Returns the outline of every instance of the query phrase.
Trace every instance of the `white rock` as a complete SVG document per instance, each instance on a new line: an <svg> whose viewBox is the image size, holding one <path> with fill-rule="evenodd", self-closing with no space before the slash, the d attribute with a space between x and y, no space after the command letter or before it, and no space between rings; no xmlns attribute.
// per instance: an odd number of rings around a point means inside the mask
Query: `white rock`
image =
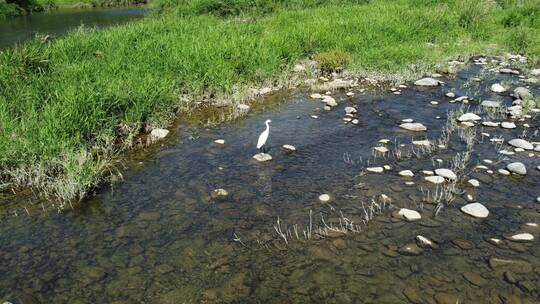
<svg viewBox="0 0 540 304"><path fill-rule="evenodd" d="M405 123L412 123L414 120L410 118L406 118L408 119L403 119L402 122Z"/></svg>
<svg viewBox="0 0 540 304"><path fill-rule="evenodd" d="M481 106L491 108L497 108L501 106L501 102L497 101L486 100L482 101Z"/></svg>
<svg viewBox="0 0 540 304"><path fill-rule="evenodd" d="M462 122L475 121L481 120L481 117L473 113L466 113L462 115L458 118L458 121Z"/></svg>
<svg viewBox="0 0 540 304"><path fill-rule="evenodd" d="M228 191L224 189L220 189L222 188L218 189L215 189L213 192L214 196L217 197L223 197L228 195Z"/></svg>
<svg viewBox="0 0 540 304"><path fill-rule="evenodd" d="M515 162L507 165L507 168L510 172L521 175L525 175L528 173L524 164L520 162Z"/></svg>
<svg viewBox="0 0 540 304"><path fill-rule="evenodd" d="M540 69L532 69L530 72L531 75L534 76L540 76Z"/></svg>
<svg viewBox="0 0 540 304"><path fill-rule="evenodd" d="M472 122L467 121L465 122L460 122L461 125L467 127L473 127L476 125Z"/></svg>
<svg viewBox="0 0 540 304"><path fill-rule="evenodd" d="M510 240L517 241L530 241L534 240L534 236L532 234L528 233L521 233L517 234L510 236Z"/></svg>
<svg viewBox="0 0 540 304"><path fill-rule="evenodd" d="M444 95L447 97L451 98L455 98L456 94L455 96L455 93L451 92L448 92Z"/></svg>
<svg viewBox="0 0 540 304"><path fill-rule="evenodd" d="M534 228L538 227L538 224L536 223L526 223L525 225L529 227L534 227Z"/></svg>
<svg viewBox="0 0 540 304"><path fill-rule="evenodd" d="M157 140L165 138L170 132L169 130L157 128L152 130L150 135L152 140Z"/></svg>
<svg viewBox="0 0 540 304"><path fill-rule="evenodd" d="M486 122L482 122L483 127L484 126L491 127L498 127L500 124L500 122L494 122L488 121Z"/></svg>
<svg viewBox="0 0 540 304"><path fill-rule="evenodd" d="M348 92L347 91L346 96L351 97L355 96L354 95L354 93L352 92Z"/></svg>
<svg viewBox="0 0 540 304"><path fill-rule="evenodd" d="M529 89L528 89L524 87L519 87L515 89L514 90L513 94L515 98L523 100L529 100L533 98L533 96Z"/></svg>
<svg viewBox="0 0 540 304"><path fill-rule="evenodd" d="M427 140L424 140L412 141L412 144L418 146L422 146L427 147L431 146L431 145L430 141L426 139Z"/></svg>
<svg viewBox="0 0 540 304"><path fill-rule="evenodd" d="M432 241L425 237L421 235L417 235L416 238L417 241L421 247L431 247L431 248L435 247L435 245Z"/></svg>
<svg viewBox="0 0 540 304"><path fill-rule="evenodd" d="M336 101L333 97L325 95L324 97L323 95L322 102L323 102L327 105L331 107L336 107L338 105Z"/></svg>
<svg viewBox="0 0 540 304"><path fill-rule="evenodd" d="M378 146L380 147L375 147L374 150L381 153L387 153L389 151L388 148L387 148L383 146Z"/></svg>
<svg viewBox="0 0 540 304"><path fill-rule="evenodd" d="M504 150L500 150L498 153L505 155L514 155L515 153L511 151Z"/></svg>
<svg viewBox="0 0 540 304"><path fill-rule="evenodd" d="M264 88L259 89L258 93L261 95L264 95L269 93L272 92L272 88L266 87L262 87Z"/></svg>
<svg viewBox="0 0 540 304"><path fill-rule="evenodd" d="M415 82L414 84L418 86L438 86L442 84L442 82L438 80L431 78L427 77L416 81Z"/></svg>
<svg viewBox="0 0 540 304"><path fill-rule="evenodd" d="M439 176L427 176L426 175L425 180L434 184L440 184L444 182L446 180L443 177Z"/></svg>
<svg viewBox="0 0 540 304"><path fill-rule="evenodd" d="M284 149L290 151L296 151L296 147L292 145L286 144L281 147Z"/></svg>
<svg viewBox="0 0 540 304"><path fill-rule="evenodd" d="M502 122L501 125L502 128L507 129L512 129L516 128L516 127L515 123L511 122Z"/></svg>
<svg viewBox="0 0 540 304"><path fill-rule="evenodd" d="M440 103L436 101L430 101L430 104L434 105L438 105Z"/></svg>
<svg viewBox="0 0 540 304"><path fill-rule="evenodd" d="M359 120L357 119L353 119L351 122L352 124L357 125L359 124Z"/></svg>
<svg viewBox="0 0 540 304"><path fill-rule="evenodd" d="M479 181L475 179L471 179L467 181L469 182L468 183L472 185L474 187L479 187L480 185Z"/></svg>
<svg viewBox="0 0 540 304"><path fill-rule="evenodd" d="M221 145L224 145L225 144L225 140L223 139L218 139L214 140L214 143Z"/></svg>
<svg viewBox="0 0 540 304"><path fill-rule="evenodd" d="M511 172L505 169L499 169L498 171L501 175L505 175L506 176L511 174Z"/></svg>
<svg viewBox="0 0 540 304"><path fill-rule="evenodd" d="M444 168L440 168L435 170L435 174L437 174L437 175L445 178L451 180L456 180L457 178L457 176L452 170Z"/></svg>
<svg viewBox="0 0 540 304"><path fill-rule="evenodd" d="M532 150L534 147L531 143L525 140L518 138L514 139L513 139L508 142L510 145L514 147L519 148L526 150Z"/></svg>
<svg viewBox="0 0 540 304"><path fill-rule="evenodd" d="M313 99L321 99L322 97L322 95L318 93L314 93L309 96Z"/></svg>
<svg viewBox="0 0 540 304"><path fill-rule="evenodd" d="M314 119L318 119L318 115L311 115L310 117Z"/></svg>
<svg viewBox="0 0 540 304"><path fill-rule="evenodd" d="M510 107L509 108L508 106L507 111L510 115L514 117L518 117L522 116L523 112L523 109L521 105L515 105Z"/></svg>
<svg viewBox="0 0 540 304"><path fill-rule="evenodd" d="M487 164L493 164L493 161L489 159L484 159L483 162Z"/></svg>
<svg viewBox="0 0 540 304"><path fill-rule="evenodd" d="M391 166L389 165L385 165L383 166L384 170L388 170L386 171L391 170Z"/></svg>
<svg viewBox="0 0 540 304"><path fill-rule="evenodd" d="M381 143L386 144L390 142L390 140L388 139L381 139L377 142Z"/></svg>
<svg viewBox="0 0 540 304"><path fill-rule="evenodd" d="M376 173L381 173L385 170L384 169L383 167L369 167L365 169L369 172Z"/></svg>
<svg viewBox="0 0 540 304"><path fill-rule="evenodd" d="M321 194L319 197L319 201L323 202L324 203L329 202L331 198L330 199L330 195L326 194Z"/></svg>
<svg viewBox="0 0 540 304"><path fill-rule="evenodd" d="M492 91L496 93L501 93L506 92L506 89L501 85L497 83L496 83L491 86L491 91Z"/></svg>
<svg viewBox="0 0 540 304"><path fill-rule="evenodd" d="M427 170L422 170L422 172L424 175L431 176L435 174L433 171Z"/></svg>
<svg viewBox="0 0 540 304"><path fill-rule="evenodd" d="M403 170L398 173L400 176L407 177L413 177L414 175L414 173L410 170Z"/></svg>
<svg viewBox="0 0 540 304"><path fill-rule="evenodd" d="M254 154L253 158L260 162L264 162L272 160L272 156L270 154L264 153L259 153L255 155Z"/></svg>
<svg viewBox="0 0 540 304"><path fill-rule="evenodd" d="M419 123L404 123L399 126L402 128L411 131L421 132L422 131L426 131L427 129L423 124Z"/></svg>
<svg viewBox="0 0 540 304"><path fill-rule="evenodd" d="M409 209L403 208L401 208L398 213L399 215L404 217L406 220L411 221L419 220L421 219L421 215L417 211Z"/></svg>
<svg viewBox="0 0 540 304"><path fill-rule="evenodd" d="M348 114L353 114L357 113L357 109L353 107L345 107L345 112Z"/></svg>
<svg viewBox="0 0 540 304"><path fill-rule="evenodd" d="M489 214L489 212L487 208L483 205L479 203L471 203L461 207L461 211L467 214L477 218L486 218Z"/></svg>

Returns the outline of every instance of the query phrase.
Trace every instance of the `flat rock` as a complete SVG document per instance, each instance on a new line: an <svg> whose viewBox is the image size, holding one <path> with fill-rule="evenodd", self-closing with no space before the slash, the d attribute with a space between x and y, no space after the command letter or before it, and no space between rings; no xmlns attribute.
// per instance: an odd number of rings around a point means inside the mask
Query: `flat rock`
<svg viewBox="0 0 540 304"><path fill-rule="evenodd" d="M373 173L380 173L384 172L384 168L382 167L370 167L366 168L366 171Z"/></svg>
<svg viewBox="0 0 540 304"><path fill-rule="evenodd" d="M524 164L520 162L514 162L509 164L506 166L507 170L513 173L520 175L525 175L528 173Z"/></svg>
<svg viewBox="0 0 540 304"><path fill-rule="evenodd" d="M214 140L214 143L221 145L224 145L225 144L225 140L221 139L218 139Z"/></svg>
<svg viewBox="0 0 540 304"><path fill-rule="evenodd" d="M407 244L399 248L398 251L400 254L407 255L413 255L413 256L422 254L422 250L423 251L416 243L409 243L411 244Z"/></svg>
<svg viewBox="0 0 540 304"><path fill-rule="evenodd" d="M224 189L221 188L213 190L212 195L212 197L224 197L228 195L228 191Z"/></svg>
<svg viewBox="0 0 540 304"><path fill-rule="evenodd" d="M529 100L533 98L533 96L529 89L528 89L524 87L519 87L515 89L514 90L513 94L515 98L523 100Z"/></svg>
<svg viewBox="0 0 540 304"><path fill-rule="evenodd" d="M486 100L482 101L481 106L491 108L497 108L501 106L501 102L497 101Z"/></svg>
<svg viewBox="0 0 540 304"><path fill-rule="evenodd" d="M486 122L482 122L483 127L484 126L491 127L497 127L502 123L498 122L484 121Z"/></svg>
<svg viewBox="0 0 540 304"><path fill-rule="evenodd" d="M534 236L532 234L528 233L521 233L513 235L512 235L508 237L509 240L523 242L528 242L534 240Z"/></svg>
<svg viewBox="0 0 540 304"><path fill-rule="evenodd" d="M414 304L420 304L424 303L424 300L422 296L421 297L422 292L417 289L414 288L409 286L410 287L406 287L402 292L405 297L411 302Z"/></svg>
<svg viewBox="0 0 540 304"><path fill-rule="evenodd" d="M324 203L329 202L331 199L330 195L326 194L321 194L319 197L319 201L323 202Z"/></svg>
<svg viewBox="0 0 540 304"><path fill-rule="evenodd" d="M469 178L468 183L474 187L478 187L480 186L480 182L478 180L474 179L470 179Z"/></svg>
<svg viewBox="0 0 540 304"><path fill-rule="evenodd" d="M488 281L478 274L473 272L465 272L464 274L463 272L463 277L470 283L476 286L480 287L486 284L487 282Z"/></svg>
<svg viewBox="0 0 540 304"><path fill-rule="evenodd" d="M409 209L405 208L401 208L397 214L403 217L408 221L414 221L422 219L420 213L414 210Z"/></svg>
<svg viewBox="0 0 540 304"><path fill-rule="evenodd" d="M416 239L417 243L420 247L426 248L430 248L434 249L438 247L437 246L434 242L427 238L421 235L417 235L415 239Z"/></svg>
<svg viewBox="0 0 540 304"><path fill-rule="evenodd" d="M457 178L457 176L452 170L444 168L440 168L435 170L435 174L439 176L443 177L449 180L456 180Z"/></svg>
<svg viewBox="0 0 540 304"><path fill-rule="evenodd" d="M529 262L521 260L516 260L499 258L491 256L488 261L489 266L493 269L497 269L508 270L513 272L522 274L525 273L529 273L533 271L533 267Z"/></svg>
<svg viewBox="0 0 540 304"><path fill-rule="evenodd" d="M282 148L288 151L296 151L296 147L292 145L286 144L282 146Z"/></svg>
<svg viewBox="0 0 540 304"><path fill-rule="evenodd" d="M520 105L515 105L507 108L507 113L514 117L521 117L523 113L523 107Z"/></svg>
<svg viewBox="0 0 540 304"><path fill-rule="evenodd" d="M253 158L259 162L266 162L272 160L272 156L270 154L266 153L259 153L253 156Z"/></svg>
<svg viewBox="0 0 540 304"><path fill-rule="evenodd" d="M435 294L434 298L437 304L450 304L463 303L462 296L461 298L459 294L443 293L439 293Z"/></svg>
<svg viewBox="0 0 540 304"><path fill-rule="evenodd" d="M489 210L483 205L479 203L471 203L461 207L461 211L471 216L478 218L486 218L489 214Z"/></svg>
<svg viewBox="0 0 540 304"><path fill-rule="evenodd" d="M322 101L323 102L328 106L331 107L336 107L338 104L334 98L330 96L325 96L327 95L323 96Z"/></svg>
<svg viewBox="0 0 540 304"><path fill-rule="evenodd" d="M346 107L345 108L345 112L348 114L353 114L357 113L357 109L353 107L348 107L350 106Z"/></svg>
<svg viewBox="0 0 540 304"><path fill-rule="evenodd" d="M431 142L429 140L425 139L426 140L420 140L412 141L412 144L416 146L430 147L431 146Z"/></svg>
<svg viewBox="0 0 540 304"><path fill-rule="evenodd" d="M434 184L440 184L445 182L445 179L443 177L439 176L426 176L425 179L427 181Z"/></svg>
<svg viewBox="0 0 540 304"><path fill-rule="evenodd" d="M379 147L375 147L374 150L381 153L386 153L390 150L389 149L383 146L377 146Z"/></svg>
<svg viewBox="0 0 540 304"><path fill-rule="evenodd" d="M442 82L436 79L428 77L424 78L423 78L416 81L415 82L414 84L418 86L438 86L442 84Z"/></svg>
<svg viewBox="0 0 540 304"><path fill-rule="evenodd" d="M419 123L404 123L399 126L402 128L411 131L421 132L422 131L426 131L427 129L423 124Z"/></svg>
<svg viewBox="0 0 540 304"><path fill-rule="evenodd" d="M523 139L517 138L515 139L513 139L508 142L511 146L518 148L521 148L525 150L533 150L534 148L534 147L530 142Z"/></svg>
<svg viewBox="0 0 540 304"><path fill-rule="evenodd" d="M481 120L481 117L474 113L464 113L466 114L462 114L458 119L458 121L463 122L469 122Z"/></svg>
<svg viewBox="0 0 540 304"><path fill-rule="evenodd" d="M322 97L322 95L318 93L313 93L315 94L311 94L310 97L313 99L321 99Z"/></svg>
<svg viewBox="0 0 540 304"><path fill-rule="evenodd" d="M413 177L414 175L414 173L410 170L403 170L398 173L400 176L407 177Z"/></svg>
<svg viewBox="0 0 540 304"><path fill-rule="evenodd" d="M498 93L502 93L506 92L506 90L501 84L497 83L496 83L492 85L491 86L490 88L492 92Z"/></svg>

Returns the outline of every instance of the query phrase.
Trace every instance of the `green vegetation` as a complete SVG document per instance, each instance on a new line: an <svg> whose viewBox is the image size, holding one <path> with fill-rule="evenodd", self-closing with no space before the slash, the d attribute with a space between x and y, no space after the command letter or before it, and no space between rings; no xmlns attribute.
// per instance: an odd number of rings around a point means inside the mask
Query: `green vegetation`
<svg viewBox="0 0 540 304"><path fill-rule="evenodd" d="M4 18L4 17L24 15L28 13L35 12L43 11L44 7L35 0L0 0L0 18ZM51 0L46 0L49 1Z"/></svg>
<svg viewBox="0 0 540 304"><path fill-rule="evenodd" d="M138 5L147 3L147 0L37 0L42 6L50 8L67 7L75 8L88 7L106 7L121 6Z"/></svg>
<svg viewBox="0 0 540 304"><path fill-rule="evenodd" d="M315 55L314 58L319 65L322 71L326 73L329 73L343 70L343 69L351 64L352 60L351 56L347 53L343 51L338 49L339 50L334 50L320 53Z"/></svg>
<svg viewBox="0 0 540 304"><path fill-rule="evenodd" d="M67 200L81 197L112 170L112 160L118 152L130 146L135 136L154 127L167 125L172 112L191 110L200 96L227 95L284 75L300 60L316 56L324 67L335 68L350 63L349 69L361 73L375 73L393 78L418 76L451 58L465 58L471 54L516 51L525 53L537 61L540 55L540 32L537 27L540 19L538 5L535 0L508 2L479 1L471 10L470 1L382 0L358 1L319 1L205 0L170 2L156 0L154 6L170 13L102 31L80 29L63 38L50 42L35 41L0 53L0 165L3 181L14 186L31 186L49 195ZM259 6L264 13L251 11L252 2Z"/></svg>

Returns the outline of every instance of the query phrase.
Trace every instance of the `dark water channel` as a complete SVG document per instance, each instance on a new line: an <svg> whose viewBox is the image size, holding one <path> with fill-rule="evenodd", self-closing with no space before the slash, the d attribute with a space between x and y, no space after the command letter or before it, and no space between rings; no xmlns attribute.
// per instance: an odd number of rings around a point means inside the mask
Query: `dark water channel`
<svg viewBox="0 0 540 304"><path fill-rule="evenodd" d="M64 34L82 25L89 27L103 28L141 18L146 13L146 9L142 8L88 8L86 9L61 9L49 12L31 14L24 16L0 19L0 49L10 47L18 43L34 38L36 34L47 35L54 37Z"/></svg>
<svg viewBox="0 0 540 304"><path fill-rule="evenodd" d="M507 94L497 96L489 92L489 85L497 80L504 80L516 87L521 81L515 76L487 74L481 82L466 82L480 71L474 67L447 81L443 87L425 89L412 86L395 95L390 92L359 94L350 99L341 92L334 95L341 105L329 112L322 110L322 104L308 97L309 93L296 92L269 97L265 104L242 120L206 130L183 121L165 143L131 154L129 168L123 171L124 181L100 193L93 199L60 214L35 208L23 209L24 204L6 202L0 205L0 299L20 303L437 303L538 303L540 299L540 248L537 228L524 223L539 223L540 171L535 169L540 163L540 153L519 152L502 160L494 144L479 133L486 132L509 140L523 134L523 123L531 125L526 136L531 141L540 141L534 131L540 125L537 117L524 122L516 121L518 128L510 130L477 126L476 145L465 176L458 184L460 192L453 204L445 207L435 216L435 205L424 200L426 190L435 191L435 186L425 182L421 171L448 166L454 156L463 151L464 145L458 135L454 136L448 147L419 158L373 157L372 149L383 138L392 140L386 146L393 151L402 142L408 150L412 140L438 137L449 111L459 108L460 103L449 103L444 93L454 87L458 96L466 94L477 99L470 104L473 110L479 99L499 99L509 106L513 99ZM380 202L380 194L387 194L395 208L385 208L357 232L334 233L322 239L314 231L308 241L303 234L310 226L310 209L312 216L312 231L324 226L321 215L328 226L339 226L344 217L360 224L365 217L364 209L373 199ZM266 119L272 120L269 144L273 161L259 164L252 158L257 137ZM466 203L466 193L491 210L486 220L475 219L462 213L458 208ZM502 176L496 172L510 161L523 161L529 172L525 177ZM437 242L437 247L412 254L399 249L414 242L418 234ZM411 223L391 216L394 209L401 206L421 212L422 220ZM410 117L427 126L428 132L420 134L399 129L399 121ZM521 243L505 240L506 234L528 231L536 237L533 242ZM344 106L357 106L359 125L344 124ZM365 166L390 165L392 169L382 174L364 173ZM281 230L287 231L287 244L274 230L279 216ZM212 197L212 190L224 188L230 194L225 197ZM397 172L410 168L416 175L411 178L400 177ZM327 192L332 198L329 203L320 203L318 196ZM476 189L465 182L470 178L478 179L481 185ZM280 147L285 144L295 145L297 152L287 152ZM501 238L501 245L492 245L486 238ZM474 168L481 163L495 172ZM217 139L225 139L224 146L213 142ZM484 164L482 159L492 159L494 164ZM494 258L512 260L498 263ZM300 237L295 237L295 224Z"/></svg>

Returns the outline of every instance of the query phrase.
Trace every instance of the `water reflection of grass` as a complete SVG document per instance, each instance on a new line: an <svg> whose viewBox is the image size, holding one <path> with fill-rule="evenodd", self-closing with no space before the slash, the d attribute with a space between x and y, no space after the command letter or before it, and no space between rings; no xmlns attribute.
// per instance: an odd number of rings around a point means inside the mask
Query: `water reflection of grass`
<svg viewBox="0 0 540 304"><path fill-rule="evenodd" d="M217 96L242 96L247 87L281 79L300 60L331 50L342 50L352 57L351 70L403 78L410 78L435 68L451 57L465 57L473 53L496 51L489 44L497 43L501 50L516 50L511 37L519 29L522 42L517 49L537 57L540 53L539 44L540 33L534 30L522 31L523 27L534 27L539 21L525 14L518 22L502 23L535 6L533 1L516 4L496 4L486 1L474 10L486 9L468 17L469 11L458 1L420 3L415 0L372 1L368 4L352 4L345 1L320 7L308 1L296 1L295 6L280 11L280 3L274 1L274 8L263 15L238 10L230 17L215 16L212 10L177 12L102 31L79 30L50 43L35 42L0 53L0 155L3 181L33 187L64 200L81 197L111 170L111 160L115 153L128 147L134 136L155 127L168 125L175 112L186 111Z"/></svg>

